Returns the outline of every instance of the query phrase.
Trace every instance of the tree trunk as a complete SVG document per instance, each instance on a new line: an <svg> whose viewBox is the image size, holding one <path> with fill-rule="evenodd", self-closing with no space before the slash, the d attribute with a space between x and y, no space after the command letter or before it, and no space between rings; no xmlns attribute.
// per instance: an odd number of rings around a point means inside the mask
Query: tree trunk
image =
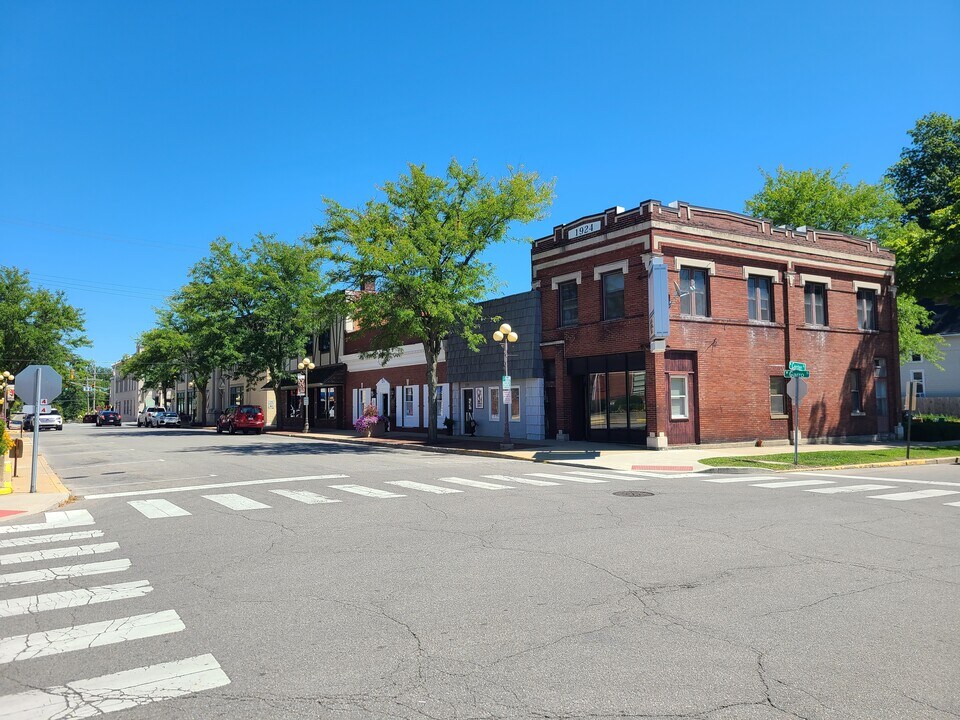
<svg viewBox="0 0 960 720"><path fill-rule="evenodd" d="M437 415L436 392L438 377L438 358L439 352L435 350L435 343L430 341L423 342L427 366L426 376L428 388L427 399L428 409L427 444L437 444Z"/></svg>
<svg viewBox="0 0 960 720"><path fill-rule="evenodd" d="M281 389L276 383L273 388L275 399L275 425L278 430L284 428L284 415L282 411L281 400Z"/></svg>
<svg viewBox="0 0 960 720"><path fill-rule="evenodd" d="M205 427L206 423L207 397L207 387L205 384L202 389L198 385L198 392L200 396L200 425Z"/></svg>

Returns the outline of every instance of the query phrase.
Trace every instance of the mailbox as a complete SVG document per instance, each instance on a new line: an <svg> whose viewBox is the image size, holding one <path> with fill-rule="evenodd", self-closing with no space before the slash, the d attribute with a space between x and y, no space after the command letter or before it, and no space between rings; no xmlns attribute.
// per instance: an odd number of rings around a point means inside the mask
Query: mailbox
<svg viewBox="0 0 960 720"><path fill-rule="evenodd" d="M18 459L23 457L24 451L24 444L22 439L16 438L13 443L9 450L8 454L10 458L14 458Z"/></svg>

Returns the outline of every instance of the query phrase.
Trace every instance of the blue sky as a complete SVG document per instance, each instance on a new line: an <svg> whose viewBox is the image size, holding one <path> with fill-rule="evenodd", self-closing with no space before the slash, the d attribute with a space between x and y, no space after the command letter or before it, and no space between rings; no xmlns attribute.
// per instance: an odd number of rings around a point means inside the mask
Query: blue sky
<svg viewBox="0 0 960 720"><path fill-rule="evenodd" d="M634 207L643 199L678 200L739 211L762 182L757 168L849 166L850 179L876 181L897 158L917 117L933 110L960 116L960 4L954 0L831 2L487 2L481 3L5 2L0 9L0 262L30 270L37 283L65 289L71 302L85 309L93 359L106 365L133 349L133 337L153 324L153 307L184 281L186 272L217 235L244 242L260 231L293 240L321 221L322 196L358 206L413 161L440 173L453 155L496 176L519 164L556 180L557 197L548 219L521 230L532 238L549 233L554 225L615 205ZM496 295L529 289L529 249L516 243L489 253L506 284Z"/></svg>

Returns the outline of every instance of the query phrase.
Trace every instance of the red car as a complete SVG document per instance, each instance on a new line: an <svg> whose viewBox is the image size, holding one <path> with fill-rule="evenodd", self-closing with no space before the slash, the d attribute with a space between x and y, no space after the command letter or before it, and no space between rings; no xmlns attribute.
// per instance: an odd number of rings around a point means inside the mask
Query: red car
<svg viewBox="0 0 960 720"><path fill-rule="evenodd" d="M261 406L247 405L229 407L218 417L216 428L217 432L221 433L225 430L234 435L238 430L246 434L251 431L257 434L262 434L265 423Z"/></svg>

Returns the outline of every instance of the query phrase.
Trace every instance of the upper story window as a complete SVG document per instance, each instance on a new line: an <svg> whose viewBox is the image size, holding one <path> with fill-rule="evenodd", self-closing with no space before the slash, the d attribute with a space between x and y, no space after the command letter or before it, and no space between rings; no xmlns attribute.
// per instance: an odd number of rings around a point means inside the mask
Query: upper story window
<svg viewBox="0 0 960 720"><path fill-rule="evenodd" d="M610 320L623 318L625 314L624 293L624 274L620 271L616 271L601 275L603 302L603 320Z"/></svg>
<svg viewBox="0 0 960 720"><path fill-rule="evenodd" d="M682 267L680 271L680 314L704 317L708 316L709 308L708 299L707 270L693 267Z"/></svg>
<svg viewBox="0 0 960 720"><path fill-rule="evenodd" d="M748 315L750 320L772 322L773 318L772 305L772 283L771 278L751 275L748 279Z"/></svg>
<svg viewBox="0 0 960 720"><path fill-rule="evenodd" d="M918 354L914 353L915 354L911 354L911 357L910 362L922 362L923 359L922 354Z"/></svg>
<svg viewBox="0 0 960 720"><path fill-rule="evenodd" d="M862 330L877 330L876 295L876 291L872 289L862 288L857 290L857 306L858 328Z"/></svg>
<svg viewBox="0 0 960 720"><path fill-rule="evenodd" d="M576 325L578 322L578 286L576 280L572 280L563 282L558 285L559 306L559 325L564 326Z"/></svg>
<svg viewBox="0 0 960 720"><path fill-rule="evenodd" d="M855 369L848 370L848 378L852 409L854 414L859 414L863 412L860 375L859 371Z"/></svg>
<svg viewBox="0 0 960 720"><path fill-rule="evenodd" d="M319 353L329 353L331 348L331 332L329 328L320 333L319 338Z"/></svg>
<svg viewBox="0 0 960 720"><path fill-rule="evenodd" d="M805 323L812 325L827 326L827 315L826 286L822 283L805 283L804 291Z"/></svg>

